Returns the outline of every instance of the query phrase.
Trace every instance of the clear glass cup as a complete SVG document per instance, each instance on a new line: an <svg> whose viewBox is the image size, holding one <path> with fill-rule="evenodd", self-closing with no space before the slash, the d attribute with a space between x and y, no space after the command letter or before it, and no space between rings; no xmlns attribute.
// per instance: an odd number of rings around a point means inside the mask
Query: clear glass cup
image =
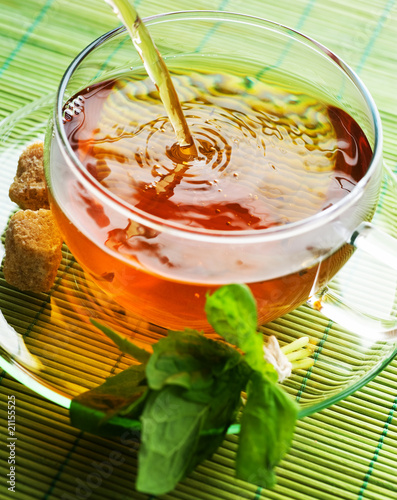
<svg viewBox="0 0 397 500"><path fill-rule="evenodd" d="M189 70L208 71L223 65L233 74L279 82L286 88L296 87L344 110L355 119L365 133L373 152L371 163L366 173L350 193L332 206L312 216L285 225L257 231L220 231L189 228L145 213L108 191L88 173L70 146L63 125L65 103L82 89L101 81L116 77L142 64L124 29L118 29L106 34L86 48L73 62L64 75L58 91L54 115L47 133L45 167L53 211L70 250L86 272L100 288L117 302L149 322L166 328L179 329L187 327L208 330L204 309L206 293L223 284L242 282L250 286L257 300L260 322L266 323L291 311L306 301L343 325L369 335L392 336L396 321L389 309L381 318L354 306L354 299L345 301L343 285L331 279L348 261L357 247L392 264L396 262L397 244L393 238L373 227L370 222L377 206L383 174L382 151L382 129L378 112L371 96L356 74L336 56L317 42L289 28L258 18L223 12L190 11L155 16L144 20L170 70L184 71L184 61L189 60ZM127 255L104 245L110 231L132 228L128 236L136 240L134 252ZM106 214L106 222L101 229L91 214L99 212Z"/></svg>

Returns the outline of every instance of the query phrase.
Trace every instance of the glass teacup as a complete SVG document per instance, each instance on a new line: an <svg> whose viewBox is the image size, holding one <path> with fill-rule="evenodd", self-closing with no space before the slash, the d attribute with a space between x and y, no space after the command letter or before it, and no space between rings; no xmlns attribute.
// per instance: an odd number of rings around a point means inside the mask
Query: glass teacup
<svg viewBox="0 0 397 500"><path fill-rule="evenodd" d="M186 327L208 330L204 309L206 294L224 284L240 282L250 285L258 304L259 322L264 323L280 317L307 301L344 325L364 333L380 333L394 329L394 320L367 317L350 306L332 290L331 280L350 258L356 246L364 247L372 253L392 253L397 244L391 237L373 228L370 223L377 205L382 179L382 130L379 116L371 96L356 74L336 56L318 43L295 31L268 21L230 13L194 11L155 16L144 20L171 72L176 75L200 75L204 80L223 73L243 84L248 95L254 85L265 83L283 89L283 95L296 93L310 96L350 115L363 131L372 151L372 157L363 174L348 194L315 212L291 222L253 230L221 230L190 226L143 211L106 187L101 178L92 174L72 146L65 128L79 112L89 88L96 89L101 82L121 78L127 73L141 85L142 65L123 28L106 34L86 48L72 63L60 84L53 120L46 139L46 173L53 211L69 249L93 281L118 303L149 322L166 328L181 329Z"/></svg>

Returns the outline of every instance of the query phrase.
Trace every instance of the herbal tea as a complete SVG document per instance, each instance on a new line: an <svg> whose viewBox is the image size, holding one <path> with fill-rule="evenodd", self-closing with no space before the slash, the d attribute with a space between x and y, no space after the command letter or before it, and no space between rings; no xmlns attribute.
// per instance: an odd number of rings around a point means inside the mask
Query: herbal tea
<svg viewBox="0 0 397 500"><path fill-rule="evenodd" d="M89 174L109 192L128 203L139 213L149 214L173 227L187 230L231 233L254 232L299 221L329 208L349 193L367 171L372 155L371 147L359 125L345 112L303 92L294 92L250 78L223 74L209 74L191 71L188 75L176 72L172 75L197 151L193 156L188 149L179 146L156 89L145 75L130 74L91 86L69 100L64 108L64 126L70 144ZM69 204L80 213L84 231L76 229L53 201L55 214L71 251L100 286L120 303L147 319L158 318L161 325L170 328L203 327L205 294L216 286L233 281L233 270L222 274L222 281L206 276L200 264L200 256L190 252L177 256L165 248L155 230L149 230L132 220L111 221L101 202L88 194L81 184L64 187L70 189ZM342 266L351 254L351 246L345 245L316 266L303 267L297 272L263 281L249 283L256 297L261 321L269 321L293 309L306 300L312 289L328 281ZM183 279L176 271L182 264L190 270ZM242 262L235 265L250 265Z"/></svg>

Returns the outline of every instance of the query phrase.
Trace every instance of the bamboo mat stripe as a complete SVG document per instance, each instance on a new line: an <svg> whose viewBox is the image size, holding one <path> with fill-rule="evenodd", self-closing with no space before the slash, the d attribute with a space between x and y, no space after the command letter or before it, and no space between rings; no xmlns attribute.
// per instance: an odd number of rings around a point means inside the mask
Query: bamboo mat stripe
<svg viewBox="0 0 397 500"><path fill-rule="evenodd" d="M376 25L370 38L368 43L365 48L359 63L356 68L356 73L360 74L367 60L380 33L385 22L388 18L395 4L395 0L389 0L385 6L383 11Z"/></svg>
<svg viewBox="0 0 397 500"><path fill-rule="evenodd" d="M369 483L370 478L374 470L375 464L377 461L385 439L387 435L389 427L392 421L395 412L397 408L397 397L396 397L390 410L387 420L385 424L381 435L378 442L376 449L369 465L369 467L364 479L363 485L362 485L359 493L358 500L362 500L364 497L364 493Z"/></svg>
<svg viewBox="0 0 397 500"><path fill-rule="evenodd" d="M306 5L297 23L294 28L299 31L303 28L304 24L310 13L314 5L316 0L309 0ZM293 41L292 38L286 45L277 62L271 67L279 67L288 53L292 45ZM260 78L271 68L268 66L266 66L256 74L256 78Z"/></svg>
<svg viewBox="0 0 397 500"><path fill-rule="evenodd" d="M298 23L296 24L295 29L299 31L300 30L302 29L306 20L309 16L315 4L315 0L310 0L306 5L300 18L299 19Z"/></svg>
<svg viewBox="0 0 397 500"><path fill-rule="evenodd" d="M48 491L44 494L43 500L45 500L49 499L55 487L55 486L61 475L70 458L76 449L78 445L80 440L83 437L84 433L80 431L66 457L65 462L61 464L49 487Z"/></svg>
<svg viewBox="0 0 397 500"><path fill-rule="evenodd" d="M7 70L11 63L13 61L28 39L30 35L42 20L46 13L53 4L54 0L47 0L47 1L34 21L24 34L20 41L19 41L17 45L8 57L4 63L2 67L0 67L0 78L6 69Z"/></svg>
<svg viewBox="0 0 397 500"><path fill-rule="evenodd" d="M196 49L196 52L199 52L205 45L209 39L210 39L214 32L217 28L218 24L215 24L213 28L203 37L203 39ZM217 9L215 9L221 11L226 10L226 9L229 3L229 0L222 0Z"/></svg>
<svg viewBox="0 0 397 500"><path fill-rule="evenodd" d="M328 336L329 331L334 323L330 320L325 329L322 337L319 343L313 356L314 362L316 364L323 348L325 342ZM306 387L308 381L312 374L313 368L310 368L304 378L301 386L296 397L296 402L300 402L303 393Z"/></svg>
<svg viewBox="0 0 397 500"><path fill-rule="evenodd" d="M397 418L397 360L365 387L340 403L298 422L292 449L277 469L278 483L273 490L265 490L234 479L233 467L238 438L229 435L212 459L202 464L172 493L162 496L160 500L335 500L397 500ZM0 498L60 500L79 498L75 489L80 485L83 497L92 500L156 500L158 497L136 493L132 487L136 471L136 449L132 443L101 439L71 428L66 410L31 392L3 372L0 376L0 439L3 445L6 432L7 398L11 393L17 395L18 449L18 489L16 495L10 495L4 482L7 471L7 454L0 448ZM215 8L222 10L234 10L272 19L306 32L329 46L359 72L375 98L385 127L385 157L393 170L397 173L397 90L394 83L396 71L396 16L394 0L357 1L327 0L284 1L280 2L223 0ZM102 0L70 1L62 0L0 1L0 118L56 88L56 83L72 57L90 41L118 24ZM79 276L77 268L66 258L60 276L50 296L31 296L27 305L22 294L8 289L13 306L4 309L34 350L39 344L39 336L50 314L50 300L67 310L66 292L71 283L67 273L72 269ZM319 319L314 327L312 318L303 310L270 326L268 332L284 332L287 339L296 330L311 328L318 341L315 365L294 390L299 401L309 397L312 384L336 381L344 358L335 354L335 373L328 372L326 381L321 378L322 356L329 356L334 348L329 333L343 335L335 324ZM95 353L85 361L82 355L79 367L88 385L97 383L105 374L101 358L104 342L87 328L86 333ZM69 310L66 321L52 326L53 348L59 349L56 339L70 335L68 348L76 354L82 352L82 338L76 330L74 312ZM181 1L137 0L142 17L167 10L182 10L187 6ZM107 477L95 478L96 467L108 463L110 455L117 452L125 460ZM126 367L124 358L108 344L111 367L107 375ZM64 351L65 382L73 384L73 367L68 368L68 354ZM381 204L392 209L397 201L384 190L381 194ZM198 0L192 8L212 9L215 5L209 0ZM0 207L1 213L8 217L9 208ZM48 71L41 71L44 64L49 66ZM2 169L1 175L12 177ZM16 79L25 73L16 86ZM51 377L57 374L55 367Z"/></svg>

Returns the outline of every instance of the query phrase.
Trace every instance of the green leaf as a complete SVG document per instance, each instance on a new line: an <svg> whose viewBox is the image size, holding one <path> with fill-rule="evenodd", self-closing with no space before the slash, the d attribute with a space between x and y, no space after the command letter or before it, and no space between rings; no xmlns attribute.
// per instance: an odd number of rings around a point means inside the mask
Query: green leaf
<svg viewBox="0 0 397 500"><path fill-rule="evenodd" d="M109 378L101 385L91 390L85 392L75 397L72 401L70 409L70 416L72 425L86 431L103 435L116 434L116 431L112 431L111 425L106 426L107 422L119 414L128 416L130 420L138 419L142 410L147 391L145 369L145 365L134 365L114 376Z"/></svg>
<svg viewBox="0 0 397 500"><path fill-rule="evenodd" d="M245 353L245 360L250 367L254 370L260 371L273 381L277 382L278 378L277 373L273 366L265 361L263 347L263 337L261 333L257 332L257 312L255 300L249 287L245 285L234 284L222 287L207 298L205 309L209 323L213 326L214 330L227 341L235 345Z"/></svg>
<svg viewBox="0 0 397 500"><path fill-rule="evenodd" d="M140 462L138 476L138 490L158 495L174 488L177 481L186 476L197 464L211 456L222 442L228 428L234 421L241 402L241 392L245 387L252 370L236 350L222 343L211 340L196 331L187 330L183 332L170 332L168 337L161 340L154 346L154 351L146 370L149 385L153 391L150 400L156 397L156 422L147 421L148 402L142 417L144 433L142 439L150 440L158 428L164 415L175 424L167 426L162 421L157 438L160 441L148 442L148 448L143 443L140 455L147 466L143 469ZM191 432L192 420L190 413L192 409L204 409L200 421L200 430L193 444ZM189 438L189 453L186 446L179 447ZM157 486L153 487L151 482L155 476ZM166 462L171 460L172 464L170 471ZM172 459L167 455L172 449ZM150 425L150 433L144 434Z"/></svg>
<svg viewBox="0 0 397 500"><path fill-rule="evenodd" d="M195 466L204 460L210 458L212 455L222 443L230 425L236 421L238 411L242 405L241 392L247 384L248 376L252 372L245 363L241 363L225 373L218 379L212 393L212 398L209 404L209 410L199 440L195 454L188 470L193 470Z"/></svg>
<svg viewBox="0 0 397 500"><path fill-rule="evenodd" d="M91 323L99 329L115 343L120 350L122 352L130 355L142 363L146 363L150 359L151 353L143 349L136 346L129 338L117 333L113 330L106 326L101 324L94 319L90 319Z"/></svg>
<svg viewBox="0 0 397 500"><path fill-rule="evenodd" d="M102 411L87 407L87 406L76 401L72 400L70 412L71 425L81 430L105 437L118 437L122 436L126 429L131 430L140 431L141 427L141 422L137 418L129 417L120 417L117 415L112 416L109 420L106 420L106 414Z"/></svg>
<svg viewBox="0 0 397 500"><path fill-rule="evenodd" d="M149 395L141 418L142 422L142 442L138 458L139 462L139 470L136 488L141 492L154 495L164 494L174 489L178 482L184 478L188 470L196 449L200 432L203 426L208 410L208 405L191 401L184 400L181 394L183 389L176 386L168 386L160 391L154 391Z"/></svg>
<svg viewBox="0 0 397 500"><path fill-rule="evenodd" d="M240 284L232 284L220 288L211 295L207 296L205 311L209 322L216 332L223 337L226 341L243 349L257 328L257 313L256 304L252 294L248 286Z"/></svg>
<svg viewBox="0 0 397 500"><path fill-rule="evenodd" d="M236 460L236 469L237 477L244 480L266 488L272 487L275 481L274 468L287 452L291 444L298 412L298 406L284 391L280 386L269 381L262 373L254 372L248 384L247 397L247 402L242 415L238 449Z"/></svg>
<svg viewBox="0 0 397 500"><path fill-rule="evenodd" d="M216 378L221 376L226 371L231 369L243 360L242 356L234 349L227 345L207 338L201 333L189 330L182 332L169 332L168 337L162 339L153 346L153 354L148 363L146 371L148 383L151 389L158 390L167 385L175 385L185 388L189 393L184 393L187 398L189 394L193 397L199 393L201 398L207 401L211 399L212 388Z"/></svg>
<svg viewBox="0 0 397 500"><path fill-rule="evenodd" d="M108 379L104 384L75 398L70 411L72 424L84 430L103 435L122 435L126 429L138 430L142 426L142 443L139 455L137 490L156 496L168 493L200 462L210 457L222 442L229 426L234 422L241 403L241 391L247 388L248 397L241 421L241 432L236 465L237 477L268 488L274 481L274 468L290 446L298 408L276 383L277 375L273 367L264 360L262 335L256 331L256 305L249 288L244 285L230 285L219 289L207 299L206 311L210 322L217 332L244 352L244 355L225 343L211 340L196 331L173 332L153 346L153 354L137 347L127 338L96 322L91 321L116 343L119 348L141 362Z"/></svg>

